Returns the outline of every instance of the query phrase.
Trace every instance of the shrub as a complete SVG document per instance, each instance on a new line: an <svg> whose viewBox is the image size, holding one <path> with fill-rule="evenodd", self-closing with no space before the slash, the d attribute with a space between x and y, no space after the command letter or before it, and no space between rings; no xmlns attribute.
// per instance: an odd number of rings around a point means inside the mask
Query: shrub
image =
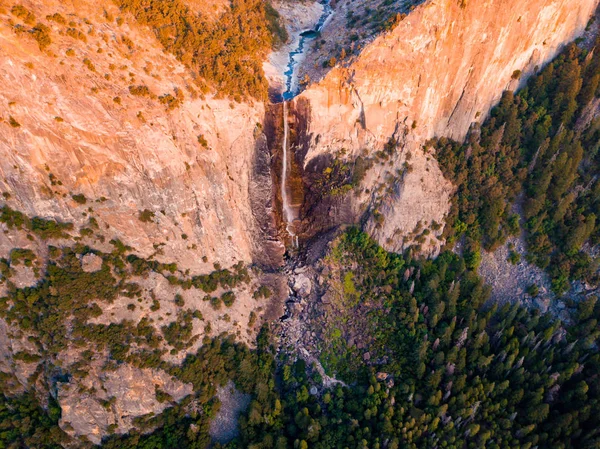
<svg viewBox="0 0 600 449"><path fill-rule="evenodd" d="M185 302L181 294L176 294L174 299L175 305L179 307L183 307L185 304Z"/></svg>
<svg viewBox="0 0 600 449"><path fill-rule="evenodd" d="M80 40L87 43L87 36L79 30L75 28L68 28L66 32L68 36L78 40Z"/></svg>
<svg viewBox="0 0 600 449"><path fill-rule="evenodd" d="M526 291L530 296L535 297L539 294L539 287L535 284L531 284L527 289Z"/></svg>
<svg viewBox="0 0 600 449"><path fill-rule="evenodd" d="M197 138L199 144L206 148L208 147L208 143L207 141L201 133Z"/></svg>
<svg viewBox="0 0 600 449"><path fill-rule="evenodd" d="M160 103L166 106L167 110L171 111L179 107L181 103L181 100L170 94L165 94L159 97L159 99Z"/></svg>
<svg viewBox="0 0 600 449"><path fill-rule="evenodd" d="M521 261L521 255L517 252L513 250L509 252L508 260L511 264L516 265Z"/></svg>
<svg viewBox="0 0 600 449"><path fill-rule="evenodd" d="M85 195L81 194L75 194L71 196L73 197L72 198L76 203L81 204L83 205L87 203L87 199L86 199Z"/></svg>
<svg viewBox="0 0 600 449"><path fill-rule="evenodd" d="M222 302L221 298L217 297L212 297L210 301L211 305L212 306L214 310L218 310L221 308Z"/></svg>
<svg viewBox="0 0 600 449"><path fill-rule="evenodd" d="M168 402L172 402L173 400L172 396L170 395L166 392L162 390L157 386L155 386L155 390L156 400L160 403Z"/></svg>
<svg viewBox="0 0 600 449"><path fill-rule="evenodd" d="M8 121L10 126L14 128L17 128L21 126L21 125L11 114Z"/></svg>
<svg viewBox="0 0 600 449"><path fill-rule="evenodd" d="M40 50L43 51L52 44L52 40L50 34L50 28L45 25L41 23L39 23L30 31L34 38L37 42Z"/></svg>
<svg viewBox="0 0 600 449"><path fill-rule="evenodd" d="M272 291L267 286L263 285L261 285L253 294L253 298L255 299L259 299L263 298L267 299L272 295Z"/></svg>
<svg viewBox="0 0 600 449"><path fill-rule="evenodd" d="M17 17L18 17L25 23L32 26L36 19L35 15L28 9L21 5L16 5L11 8L11 13Z"/></svg>
<svg viewBox="0 0 600 449"><path fill-rule="evenodd" d="M140 221L145 223L149 223L153 222L153 218L155 217L155 213L147 209L143 209L145 210L139 212L138 217Z"/></svg>
<svg viewBox="0 0 600 449"><path fill-rule="evenodd" d="M22 261L25 266L31 267L33 262L37 259L36 255L31 249L14 248L10 254L10 264L16 266L20 265Z"/></svg>
<svg viewBox="0 0 600 449"><path fill-rule="evenodd" d="M140 85L136 86L131 85L130 87L129 85L129 91L132 95L136 96L147 97L151 96L151 93L148 87L144 85Z"/></svg>
<svg viewBox="0 0 600 449"><path fill-rule="evenodd" d="M221 297L222 302L224 303L226 307L231 307L235 301L236 298L234 293L232 291L228 291L228 292L222 294Z"/></svg>
<svg viewBox="0 0 600 449"><path fill-rule="evenodd" d="M154 312L160 309L160 303L157 299L153 299L152 305L150 306L150 310Z"/></svg>
<svg viewBox="0 0 600 449"><path fill-rule="evenodd" d="M90 59L86 58L84 58L83 62L90 71L95 72L96 72L96 69L94 65Z"/></svg>
<svg viewBox="0 0 600 449"><path fill-rule="evenodd" d="M67 23L65 18L59 13L55 13L52 15L47 15L46 18L48 20L53 21L60 24L64 25Z"/></svg>

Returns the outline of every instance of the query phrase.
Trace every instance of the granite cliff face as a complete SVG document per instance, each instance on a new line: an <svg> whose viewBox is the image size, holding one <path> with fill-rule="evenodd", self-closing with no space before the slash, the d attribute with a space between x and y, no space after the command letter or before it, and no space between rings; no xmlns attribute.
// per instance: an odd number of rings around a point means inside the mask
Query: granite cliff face
<svg viewBox="0 0 600 449"><path fill-rule="evenodd" d="M176 265L175 277L205 274L243 262L268 267L280 265L283 246L277 241L272 209L270 157L262 127L266 107L260 103L238 103L201 94L189 70L163 49L150 29L138 25L132 17L122 15L112 2L44 0L18 2L35 17L31 19L12 3L0 3L0 189L3 205L25 214L73 224L73 239L45 241L4 224L0 225L0 257L10 261L15 247L27 252L36 260L32 267L12 263L10 281L2 280L0 298L11 289L37 285L49 264L48 243L58 247L80 244L106 254L112 251L111 239L117 239L141 258ZM14 377L10 391L35 390L42 400L52 394L62 407L62 428L75 437L82 436L97 444L106 434L128 432L135 417L158 413L191 392L191 385L178 382L161 369L140 369L123 362L117 371L104 370L110 355L105 351L93 351L95 356L82 362L82 347L68 341L55 356L48 356L15 325L0 318L0 371ZM233 289L236 303L225 312L212 307L201 290L178 287L157 272L135 279L143 292L136 301L122 295L103 305L95 325L118 326L125 322L150 324L167 361L177 364L202 345L202 337L226 332L251 345L268 304L251 297L260 283L254 271L245 287L215 290L216 297ZM191 343L184 351L172 350L161 334L183 313L195 313L191 321ZM89 254L80 259L83 272L95 273L103 267L102 258ZM31 29L39 21L49 28L41 31L51 42L36 39ZM156 400L155 387L169 394L173 401ZM72 375L78 362L86 364L86 376ZM21 351L42 362L23 361L13 356ZM61 367L57 372L39 370L47 364ZM172 302L175 295L180 297L180 306ZM195 2L205 8L208 2Z"/></svg>
<svg viewBox="0 0 600 449"><path fill-rule="evenodd" d="M250 201L255 186L253 169L264 109L262 104L237 104L225 99L199 98L190 75L183 65L164 52L150 31L129 21L119 25L104 18L105 6L114 18L119 14L117 8L92 2L77 2L77 6L48 1L22 3L39 17L58 13L68 18L81 33L80 40L65 34L66 25L50 21L52 44L43 53L34 40L16 32L8 21L16 19L7 11L0 17L0 76L3 81L0 105L0 114L4 119L0 140L2 191L11 194L10 206L26 213L81 223L88 219L81 214L88 207L79 207L71 198L72 194L84 194L102 225L110 226L113 234L144 255L154 252L153 245L164 244L164 260L176 261L183 269L210 270L214 261L226 266L262 257L262 238ZM138 219L139 212L146 209L154 214L153 222L144 223ZM158 97L169 94L178 106L172 108ZM257 201L268 208L269 197ZM9 117L21 126L9 126ZM130 90L143 85L148 91Z"/></svg>
<svg viewBox="0 0 600 449"><path fill-rule="evenodd" d="M516 0L487 0L482 2L447 0L432 0L419 5L391 31L384 33L368 44L360 54L336 66L318 83L309 87L297 100L298 108L302 110L300 119L307 122L304 165L310 172L313 162L344 150L344 159L352 161L358 156L372 156L387 144L396 148L388 157L376 161L362 183L363 190L353 195L352 211L356 220L365 210L369 210L366 227L386 249L399 250L414 240L415 232L434 223L441 224L448 209L452 186L444 180L434 158L423 151L423 143L435 136L445 136L460 140L464 138L473 122L482 121L506 88L513 90L524 83L528 76L553 57L562 46L581 34L598 4L598 0L584 0L574 3L567 0L535 0L526 4ZM424 250L434 253L440 244L435 238L427 237L422 244ZM434 224L431 235L439 235L442 229Z"/></svg>

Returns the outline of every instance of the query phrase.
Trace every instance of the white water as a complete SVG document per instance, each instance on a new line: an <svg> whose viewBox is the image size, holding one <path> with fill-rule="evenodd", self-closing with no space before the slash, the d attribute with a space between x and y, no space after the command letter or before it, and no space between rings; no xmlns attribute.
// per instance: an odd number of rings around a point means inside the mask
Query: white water
<svg viewBox="0 0 600 449"><path fill-rule="evenodd" d="M332 10L330 6L330 0L322 0L324 10L316 25L314 30L308 30L302 33L297 48L292 51L289 55L289 61L286 69L284 73L285 81L285 90L282 94L283 104L284 137L283 138L283 154L281 184L281 193L283 213L283 217L286 223L286 229L292 240L294 246L298 248L298 237L295 233L294 226L294 222L298 217L295 210L290 202L290 197L287 186L288 164L288 145L289 135L288 112L288 101L294 98L298 93L297 83L295 79L296 75L296 67L305 55L306 48L305 47L307 42L315 38L322 29L332 14Z"/></svg>
<svg viewBox="0 0 600 449"><path fill-rule="evenodd" d="M286 101L283 101L283 108L284 133L283 142L283 159L282 166L281 189L281 193L284 219L286 223L286 229L289 235L290 235L295 246L297 246L298 240L293 228L293 223L296 218L293 207L290 203L287 186L288 160L288 138L289 134L288 113L288 106Z"/></svg>

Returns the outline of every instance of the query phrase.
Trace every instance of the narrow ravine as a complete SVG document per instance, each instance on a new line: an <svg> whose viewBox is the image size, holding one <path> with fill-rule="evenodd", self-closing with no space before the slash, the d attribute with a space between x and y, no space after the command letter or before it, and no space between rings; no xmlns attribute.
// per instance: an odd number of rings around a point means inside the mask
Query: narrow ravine
<svg viewBox="0 0 600 449"><path fill-rule="evenodd" d="M299 93L299 89L296 76L296 69L298 64L305 55L306 47L308 43L316 38L322 30L331 16L333 11L330 5L330 0L325 0L321 2L324 9L314 28L306 30L301 33L297 47L289 53L288 63L284 72L285 86L285 90L282 94L282 98L284 102L291 100Z"/></svg>
<svg viewBox="0 0 600 449"><path fill-rule="evenodd" d="M290 169L293 156L288 154L289 150L289 133L288 110L288 101L292 100L299 92L296 72L297 66L301 58L305 56L306 44L317 37L327 22L332 13L332 9L330 5L330 0L324 0L322 4L324 8L322 13L314 28L305 31L300 34L300 38L297 47L289 53L288 63L284 72L285 85L285 90L282 94L283 106L283 127L284 131L282 147L283 156L282 159L281 182L281 192L283 216L287 233L291 239L291 243L294 248L298 248L299 242L295 227L295 223L299 218L299 213L298 208L294 207L292 203L292 197L288 183Z"/></svg>
<svg viewBox="0 0 600 449"><path fill-rule="evenodd" d="M283 101L283 118L284 128L283 145L282 143L283 151L282 165L281 188L282 205L283 213L283 218L286 224L286 229L292 240L292 245L297 248L298 246L298 237L296 234L294 227L294 222L298 217L295 208L292 206L290 198L288 182L287 182L289 166L288 161L288 144L289 134L288 111L288 106L287 101Z"/></svg>
<svg viewBox="0 0 600 449"><path fill-rule="evenodd" d="M329 0L322 1L324 9L314 29L308 30L301 33L298 45L289 55L289 60L284 72L285 84L285 90L282 94L283 105L282 110L283 128L281 184L282 214L286 230L291 240L291 245L295 251L291 252L284 269L288 282L289 292L285 302L285 314L281 317L280 344L292 350L310 366L314 368L321 376L324 388L331 388L338 384L346 386L343 382L327 375L317 356L310 353L301 342L301 336L309 332L306 316L306 306L317 299L317 293L313 287L317 285L317 277L312 267L305 265L304 257L299 247L299 241L296 227L299 220L299 207L293 203L291 186L289 184L290 172L294 156L290 146L289 107L288 103L299 93L296 73L297 65L305 55L307 43L311 40L315 39L326 24L332 13L332 9ZM306 290L307 282L310 287Z"/></svg>

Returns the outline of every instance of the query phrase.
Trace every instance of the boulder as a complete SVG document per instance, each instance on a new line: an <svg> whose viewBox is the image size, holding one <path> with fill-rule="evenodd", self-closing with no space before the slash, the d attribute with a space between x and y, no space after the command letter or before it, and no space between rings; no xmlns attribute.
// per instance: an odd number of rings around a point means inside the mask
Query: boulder
<svg viewBox="0 0 600 449"><path fill-rule="evenodd" d="M312 290L312 282L309 277L305 274L302 273L295 276L294 280L293 289L297 295L304 298L309 296Z"/></svg>

